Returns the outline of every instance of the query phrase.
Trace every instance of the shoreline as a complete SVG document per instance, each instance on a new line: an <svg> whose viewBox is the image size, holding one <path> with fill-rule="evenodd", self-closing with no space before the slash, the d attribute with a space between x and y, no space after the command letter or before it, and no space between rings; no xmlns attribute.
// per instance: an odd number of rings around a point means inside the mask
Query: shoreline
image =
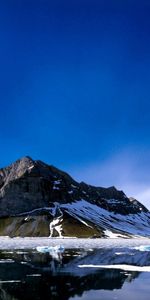
<svg viewBox="0 0 150 300"><path fill-rule="evenodd" d="M31 249L36 249L37 246L52 246L63 245L65 249L76 249L80 248L87 249L110 248L117 248L134 247L142 245L150 245L150 239L141 237L137 238L128 238L130 239L117 238L113 239L109 238L106 239L102 238L94 238L96 239L88 238L66 238L68 237L60 238L36 237L16 237L12 238L5 236L0 236L0 250Z"/></svg>

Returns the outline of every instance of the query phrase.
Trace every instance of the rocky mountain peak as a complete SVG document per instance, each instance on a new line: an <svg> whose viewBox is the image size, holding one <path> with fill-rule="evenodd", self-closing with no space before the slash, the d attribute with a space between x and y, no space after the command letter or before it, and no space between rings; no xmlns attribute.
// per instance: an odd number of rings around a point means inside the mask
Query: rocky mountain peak
<svg viewBox="0 0 150 300"><path fill-rule="evenodd" d="M119 191L116 187L96 187L82 182L78 183L70 175L65 172L60 170L52 165L49 165L39 160L33 160L30 156L26 156L19 159L7 167L0 169L0 234L5 235L37 236L38 235L44 236L56 234L60 236L63 234L73 236L110 236L110 229L117 235L122 233L123 236L129 236L133 234L144 235L150 235L150 214L144 206L134 198L128 198L123 191Z"/></svg>
<svg viewBox="0 0 150 300"><path fill-rule="evenodd" d="M19 159L15 162L10 165L10 166L0 169L0 187L4 186L2 185L7 183L16 179L22 176L29 170L35 166L34 161L28 156L26 156Z"/></svg>
<svg viewBox="0 0 150 300"><path fill-rule="evenodd" d="M97 187L87 184L84 182L79 183L72 178L69 174L39 160L33 160L30 156L26 156L19 159L8 167L0 169L0 216L11 215L22 213L26 211L37 209L43 207L50 207L52 204L57 202L61 204L71 203L75 201L85 200L92 204L97 205L109 211L122 214L135 213L139 211L147 211L145 207L136 201L132 201L121 191L117 190L114 186L107 188L101 187Z"/></svg>

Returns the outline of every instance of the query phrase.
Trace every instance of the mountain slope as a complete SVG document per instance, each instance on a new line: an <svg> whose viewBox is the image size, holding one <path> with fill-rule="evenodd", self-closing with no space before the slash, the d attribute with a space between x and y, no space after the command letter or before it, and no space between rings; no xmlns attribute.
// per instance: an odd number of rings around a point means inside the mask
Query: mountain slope
<svg viewBox="0 0 150 300"><path fill-rule="evenodd" d="M127 197L123 191L119 191L114 187L105 188L88 185L83 182L79 183L66 173L52 166L47 165L41 161L37 160L36 161L29 157L24 157L7 167L0 170L0 235L19 236L66 236L89 237L114 237L118 236L129 237L137 235L144 236L150 236L150 213L142 204L135 199Z"/></svg>

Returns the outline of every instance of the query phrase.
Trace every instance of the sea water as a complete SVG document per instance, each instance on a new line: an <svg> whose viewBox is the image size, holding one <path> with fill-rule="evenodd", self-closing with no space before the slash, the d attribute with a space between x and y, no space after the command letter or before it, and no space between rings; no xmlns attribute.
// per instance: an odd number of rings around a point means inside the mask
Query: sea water
<svg viewBox="0 0 150 300"><path fill-rule="evenodd" d="M150 240L142 238L132 239L57 239L53 238L49 239L45 238L14 238L0 237L0 300L23 300L27 299L46 300L60 299L65 300L108 300L116 299L149 300L150 290Z"/></svg>

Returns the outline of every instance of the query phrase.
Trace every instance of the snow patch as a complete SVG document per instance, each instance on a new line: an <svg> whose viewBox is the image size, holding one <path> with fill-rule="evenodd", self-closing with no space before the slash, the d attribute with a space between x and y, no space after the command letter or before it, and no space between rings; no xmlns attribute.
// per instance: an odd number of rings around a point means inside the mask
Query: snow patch
<svg viewBox="0 0 150 300"><path fill-rule="evenodd" d="M74 188L79 188L73 184L70 185Z"/></svg>
<svg viewBox="0 0 150 300"><path fill-rule="evenodd" d="M61 180L55 180L54 183L55 185L59 185L61 182Z"/></svg>
<svg viewBox="0 0 150 300"><path fill-rule="evenodd" d="M56 230L59 235L59 237L63 237L62 234L62 226L61 222L64 220L62 218L58 217L59 218L55 218L52 222L51 221L49 226L50 230L50 236L48 237L52 237L53 235L54 230Z"/></svg>
<svg viewBox="0 0 150 300"><path fill-rule="evenodd" d="M29 167L28 166L28 170L30 170L34 168L34 165L33 165Z"/></svg>
<svg viewBox="0 0 150 300"><path fill-rule="evenodd" d="M104 233L107 237L112 238L124 237L125 236L119 233L115 233L109 230L105 230Z"/></svg>
<svg viewBox="0 0 150 300"><path fill-rule="evenodd" d="M150 266L138 266L122 264L118 265L120 264L116 265L96 265L90 264L92 265L88 264L90 265L78 265L79 268L100 268L104 269L102 268L107 269L119 269L127 271L131 271L144 272L150 272Z"/></svg>
<svg viewBox="0 0 150 300"><path fill-rule="evenodd" d="M62 237L62 226L63 218L63 214L60 209L59 205L56 201L55 204L55 209L54 207L55 211L54 212L56 216L57 209L59 211L60 215L60 216L54 218L52 222L51 221L49 227L50 229L50 236L48 237L52 237L55 229L59 235L59 237Z"/></svg>

